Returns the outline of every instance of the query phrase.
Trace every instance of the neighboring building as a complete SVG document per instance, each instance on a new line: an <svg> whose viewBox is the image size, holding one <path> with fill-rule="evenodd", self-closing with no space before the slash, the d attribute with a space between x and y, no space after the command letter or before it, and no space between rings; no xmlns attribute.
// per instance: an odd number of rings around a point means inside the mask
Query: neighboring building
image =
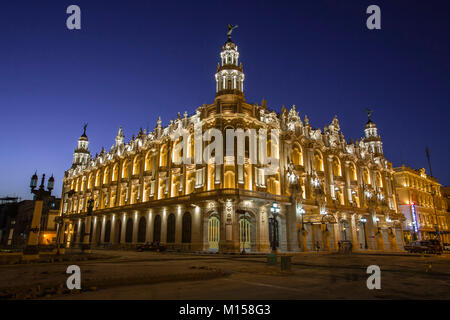
<svg viewBox="0 0 450 320"><path fill-rule="evenodd" d="M394 168L395 174L394 174L399 211L405 216L404 235L407 242L416 239L433 239L437 238L436 225L436 220L438 220L438 227L442 238L445 243L450 243L448 203L441 193L440 185L436 178L427 175L424 168L417 170L412 169L403 165L402 167Z"/></svg>
<svg viewBox="0 0 450 320"><path fill-rule="evenodd" d="M0 200L0 246L7 246L12 244L13 232L15 222L14 217L17 210L19 199L18 197L2 197Z"/></svg>
<svg viewBox="0 0 450 320"><path fill-rule="evenodd" d="M0 244L4 246L11 246L15 248L21 248L26 247L31 225L34 209L34 200L24 200L19 202L18 201L0 204L0 228L2 235L0 238ZM60 213L59 207L60 205L60 198L51 197L44 203L41 221L40 238L40 244L44 245L55 244L56 242L56 228L55 219Z"/></svg>
<svg viewBox="0 0 450 320"><path fill-rule="evenodd" d="M446 187L441 187L441 193L444 198L446 202L447 212L447 225L450 226L450 186L444 186ZM447 240L447 242L445 243L450 243L448 236L447 238L443 238Z"/></svg>
<svg viewBox="0 0 450 320"><path fill-rule="evenodd" d="M222 48L216 74L216 97L213 103L198 107L194 115L180 115L165 128L159 118L155 129L150 132L142 130L126 144L121 127L109 152L102 149L99 155L91 157L86 132L80 137L73 158L73 166L64 174L61 211L65 225L61 230L67 247L90 242L94 245L131 246L145 242L161 242L173 249L230 252L249 251L268 252L274 234L281 251L338 250L338 241L352 241L354 249L391 250L403 250L402 215L398 214L393 185L393 171L391 163L384 158L381 139L376 126L369 118L361 141L349 142L345 139L336 116L323 130L312 128L306 115L302 122L294 105L289 111L283 107L280 115L269 109L265 101L260 104L247 102L244 96L244 73L237 46L229 38ZM204 164L201 158L207 142L197 140L197 133L204 134L209 128L215 128L222 132L225 146L226 129L264 129L273 134L279 131L279 143L275 145L276 138L259 139L257 151L250 146L250 142L245 144L245 156L239 158L236 150L223 157L223 164L212 155ZM272 170L268 164L253 163L249 160L253 151L260 157L267 147L268 156L280 161ZM181 141L172 137L181 129L188 130L185 154L180 154L177 148ZM275 201L280 206L280 214L276 218L278 229L272 233L273 217L270 210ZM85 216L89 199L93 200L93 218ZM195 164L178 164L180 158L195 160Z"/></svg>

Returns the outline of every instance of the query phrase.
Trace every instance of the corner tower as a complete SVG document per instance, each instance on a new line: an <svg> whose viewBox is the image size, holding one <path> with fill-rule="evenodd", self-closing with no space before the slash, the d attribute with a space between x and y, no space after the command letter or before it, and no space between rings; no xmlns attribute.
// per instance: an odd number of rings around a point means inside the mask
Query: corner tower
<svg viewBox="0 0 450 320"><path fill-rule="evenodd" d="M377 128L375 124L370 118L372 111L370 110L366 110L368 116L368 120L366 124L364 132L365 132L365 137L361 140L368 145L370 150L376 155L381 155L383 154L381 137L378 135Z"/></svg>
<svg viewBox="0 0 450 320"><path fill-rule="evenodd" d="M221 59L221 63L218 63L217 70L215 75L216 85L216 97L227 94L231 94L244 96L243 92L244 76L242 63L239 63L239 53L238 48L235 43L231 39L231 33L237 26L228 25L228 34L227 32L228 39L222 48L220 55Z"/></svg>
<svg viewBox="0 0 450 320"><path fill-rule="evenodd" d="M89 152L88 146L89 142L86 133L87 124L85 124L83 133L78 140L77 148L74 150L73 157L73 162L72 167L76 167L79 165L87 165L88 162L91 157L90 150Z"/></svg>

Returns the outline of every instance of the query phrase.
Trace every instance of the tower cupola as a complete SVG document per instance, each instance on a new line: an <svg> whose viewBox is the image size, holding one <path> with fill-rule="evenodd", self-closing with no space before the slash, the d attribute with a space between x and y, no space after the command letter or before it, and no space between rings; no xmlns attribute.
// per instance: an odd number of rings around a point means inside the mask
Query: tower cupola
<svg viewBox="0 0 450 320"><path fill-rule="evenodd" d="M242 63L239 63L239 53L238 48L235 43L231 39L231 32L238 27L228 24L228 40L223 46L220 55L221 61L218 65L216 75L215 73L216 87L216 96L227 94L243 95L244 76Z"/></svg>
<svg viewBox="0 0 450 320"><path fill-rule="evenodd" d="M366 124L364 132L365 132L365 137L360 141L362 141L366 144L367 144L370 151L377 155L383 154L381 137L378 135L377 128L374 122L370 118L373 111L367 109L366 112L367 112L368 120Z"/></svg>
<svg viewBox="0 0 450 320"><path fill-rule="evenodd" d="M89 142L86 133L87 124L86 123L83 127L83 133L78 140L77 148L74 150L72 167L75 167L79 165L86 165L91 157L90 150L89 152L88 146Z"/></svg>

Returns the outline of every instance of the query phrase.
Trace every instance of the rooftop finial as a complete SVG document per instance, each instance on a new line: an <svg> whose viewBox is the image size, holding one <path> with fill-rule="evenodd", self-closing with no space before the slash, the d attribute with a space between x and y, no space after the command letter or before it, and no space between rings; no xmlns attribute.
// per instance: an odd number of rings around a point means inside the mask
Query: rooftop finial
<svg viewBox="0 0 450 320"><path fill-rule="evenodd" d="M228 40L231 41L231 34L234 29L238 27L238 25L233 25L229 24L227 25L228 29L227 36L228 36Z"/></svg>
<svg viewBox="0 0 450 320"><path fill-rule="evenodd" d="M371 118L370 120L371 115L373 112L374 111L367 108L366 109L367 116L368 118L368 122L371 122Z"/></svg>
<svg viewBox="0 0 450 320"><path fill-rule="evenodd" d="M86 130L88 123L84 123L83 128L83 132L82 136L86 136Z"/></svg>

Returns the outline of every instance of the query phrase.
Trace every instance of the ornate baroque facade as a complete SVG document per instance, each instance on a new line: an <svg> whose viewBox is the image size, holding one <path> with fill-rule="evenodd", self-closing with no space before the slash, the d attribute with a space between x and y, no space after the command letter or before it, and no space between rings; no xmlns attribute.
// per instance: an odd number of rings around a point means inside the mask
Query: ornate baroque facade
<svg viewBox="0 0 450 320"><path fill-rule="evenodd" d="M354 249L391 250L402 250L402 215L398 214L393 182L393 168L383 155L382 143L375 124L369 118L361 140L348 142L341 131L337 117L321 130L312 127L306 115L302 121L294 105L289 111L283 107L280 114L269 109L265 101L260 104L248 103L244 96L244 73L237 46L229 38L222 48L216 74L216 97L213 103L198 107L193 115L179 115L164 128L160 119L152 132L142 130L126 144L121 127L114 144L108 153L103 148L97 156L91 157L85 132L80 138L74 154L73 166L64 174L61 211L64 222L64 241L68 247L90 242L94 245L131 246L145 242L158 241L173 249L230 252L248 251L259 252L270 252L273 220L270 209L275 201L280 205L280 213L276 218L278 247L281 251L338 250L338 240L352 241ZM243 164L238 164L235 156L225 156L222 164L215 163L214 158L203 164L177 164L176 160L183 156L187 159L198 159L197 143L204 148L208 145L207 141L195 141L194 134L200 123L203 131L215 127L225 133L226 129L265 129L269 132L279 129L279 143L274 147L267 141L267 154L280 160L279 165L271 174L267 174L267 165L249 163L247 145ZM175 147L178 142L170 138L178 127L190 131L186 155L177 154ZM86 215L88 202L93 199L93 217Z"/></svg>

